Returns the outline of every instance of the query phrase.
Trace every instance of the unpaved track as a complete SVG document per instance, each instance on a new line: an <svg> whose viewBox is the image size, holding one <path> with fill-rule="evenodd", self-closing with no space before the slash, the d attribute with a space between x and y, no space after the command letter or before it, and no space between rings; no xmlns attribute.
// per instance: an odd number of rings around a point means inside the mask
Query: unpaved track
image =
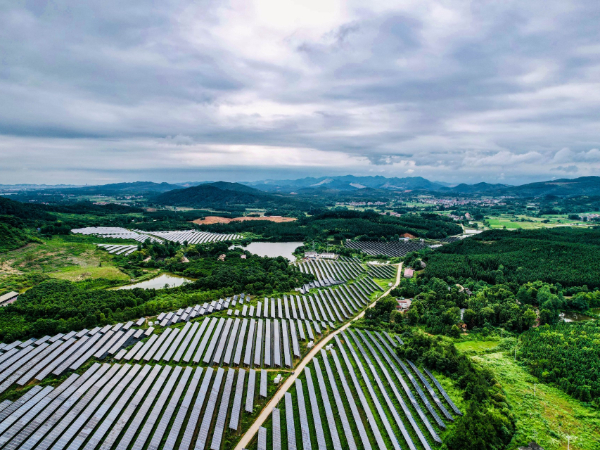
<svg viewBox="0 0 600 450"><path fill-rule="evenodd" d="M284 396L285 392L287 392L294 383L296 379L302 372L304 368L311 360L326 344L338 334L347 328L355 321L363 317L365 311L362 312L338 329L331 333L316 344L313 348L294 369L294 373L290 375L267 404L255 421L244 435L236 446L234 450L242 450L249 444L257 433L259 428L269 417L272 411ZM402 271L402 263L399 263L395 284L386 291L375 301L369 307L373 307L378 300L387 296L393 289L399 285Z"/></svg>

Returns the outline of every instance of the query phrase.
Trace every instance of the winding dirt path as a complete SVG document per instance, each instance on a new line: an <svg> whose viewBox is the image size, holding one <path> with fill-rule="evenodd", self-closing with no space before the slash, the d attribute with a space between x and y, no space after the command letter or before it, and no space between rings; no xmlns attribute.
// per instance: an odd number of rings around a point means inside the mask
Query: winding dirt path
<svg viewBox="0 0 600 450"><path fill-rule="evenodd" d="M244 435L236 446L234 450L243 450L252 440L257 433L259 428L269 417L274 407L283 399L285 392L287 392L301 373L306 365L313 359L328 342L351 325L355 321L363 317L366 309L341 327L325 337L318 343L311 350L295 368L293 374L289 376L270 401L266 405L255 421ZM402 271L402 263L399 263L397 273L396 282L376 300L367 307L371 308L382 298L386 297L393 289L399 285Z"/></svg>

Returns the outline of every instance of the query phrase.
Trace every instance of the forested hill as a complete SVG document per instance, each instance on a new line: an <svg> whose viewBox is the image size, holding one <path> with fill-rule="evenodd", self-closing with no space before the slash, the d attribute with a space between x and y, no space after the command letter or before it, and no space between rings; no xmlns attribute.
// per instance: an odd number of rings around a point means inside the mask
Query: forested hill
<svg viewBox="0 0 600 450"><path fill-rule="evenodd" d="M600 288L600 229L555 228L551 229L507 231L503 230L490 230L473 237L440 248L426 256L427 266L424 276L442 278L453 277L458 280L472 279L485 281L494 284L508 282L524 283L538 280L550 283L559 283L565 287L581 286L586 285L590 288Z"/></svg>
<svg viewBox="0 0 600 450"><path fill-rule="evenodd" d="M309 217L304 217L294 222L284 223L276 223L264 221L236 222L201 226L203 230L228 234L244 232L251 232L273 241L299 241L326 240L331 237L335 240L354 239L382 241L397 240L403 233L409 233L417 237L430 238L441 238L462 233L462 228L450 219L442 216L430 214L414 215L405 215L401 217L382 215L374 212L346 211L324 211Z"/></svg>
<svg viewBox="0 0 600 450"><path fill-rule="evenodd" d="M237 206L246 205L252 207L262 207L266 208L274 206L293 205L298 205L301 203L296 200L268 194L256 189L236 183L218 182L217 183L205 184L187 188L170 191L156 196L152 199L155 203L174 206L185 206L203 208L210 208L221 209L225 206Z"/></svg>

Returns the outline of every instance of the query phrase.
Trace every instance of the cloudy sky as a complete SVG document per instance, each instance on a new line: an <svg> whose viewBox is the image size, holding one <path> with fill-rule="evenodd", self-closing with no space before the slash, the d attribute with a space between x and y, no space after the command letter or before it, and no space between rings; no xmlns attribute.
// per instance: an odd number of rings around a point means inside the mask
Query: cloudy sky
<svg viewBox="0 0 600 450"><path fill-rule="evenodd" d="M600 4L599 0L457 1L453 0L361 1L311 0L151 1L9 0L0 2L0 183L104 183L140 180L165 181L246 180L346 174L425 177L448 182L497 182L514 183L600 174Z"/></svg>

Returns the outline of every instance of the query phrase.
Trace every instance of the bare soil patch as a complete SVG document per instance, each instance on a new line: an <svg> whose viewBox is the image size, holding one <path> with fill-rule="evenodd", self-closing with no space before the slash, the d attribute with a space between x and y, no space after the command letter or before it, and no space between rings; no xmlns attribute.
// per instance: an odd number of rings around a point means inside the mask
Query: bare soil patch
<svg viewBox="0 0 600 450"><path fill-rule="evenodd" d="M226 224L231 222L242 221L270 221L278 223L291 222L296 221L296 218L284 217L280 216L258 217L244 217L228 218L216 216L208 216L203 219L197 219L192 222L200 225L205 224L214 224L221 223Z"/></svg>

